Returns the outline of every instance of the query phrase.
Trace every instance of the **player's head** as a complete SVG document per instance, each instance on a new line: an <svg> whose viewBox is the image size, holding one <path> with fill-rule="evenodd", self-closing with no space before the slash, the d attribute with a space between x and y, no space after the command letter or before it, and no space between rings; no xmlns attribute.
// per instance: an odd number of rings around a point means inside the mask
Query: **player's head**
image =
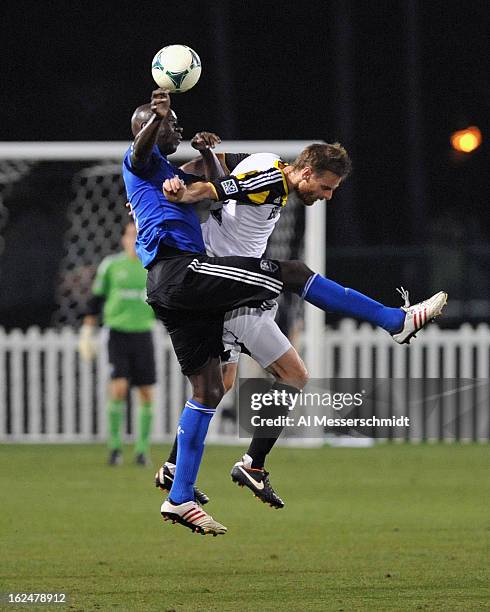
<svg viewBox="0 0 490 612"><path fill-rule="evenodd" d="M162 154L167 155L174 153L177 149L182 139L183 128L179 125L177 116L171 108L165 121L162 121L157 138L157 144Z"/></svg>
<svg viewBox="0 0 490 612"><path fill-rule="evenodd" d="M292 169L298 181L295 188L305 205L311 205L318 199L330 200L334 192L351 171L352 165L346 150L338 143L331 144L313 144L306 147L292 164Z"/></svg>
<svg viewBox="0 0 490 612"><path fill-rule="evenodd" d="M124 226L122 235L121 240L122 245L127 255L134 258L137 257L135 247L137 232L136 227L133 221L131 220Z"/></svg>
<svg viewBox="0 0 490 612"><path fill-rule="evenodd" d="M158 132L156 143L160 151L164 155L170 155L176 151L182 139L182 129L178 123L177 117L174 111L170 109L166 119L161 122ZM153 115L149 104L145 104L138 107L133 113L131 121L131 131L135 137L146 124Z"/></svg>

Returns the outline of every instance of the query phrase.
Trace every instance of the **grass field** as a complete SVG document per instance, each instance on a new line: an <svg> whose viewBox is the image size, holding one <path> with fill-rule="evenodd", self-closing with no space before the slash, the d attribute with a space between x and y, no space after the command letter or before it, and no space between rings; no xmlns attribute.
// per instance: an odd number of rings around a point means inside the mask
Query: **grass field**
<svg viewBox="0 0 490 612"><path fill-rule="evenodd" d="M0 448L1 520L1 591L67 592L70 598L67 606L45 606L41 609L177 611L360 610L489 610L489 447L481 445L383 446L365 449L275 449L269 463L272 482L286 502L284 510L274 510L256 501L250 492L231 483L228 473L238 454L238 448L208 447L198 483L213 498L207 509L228 527L228 535L216 538L197 535L178 525L163 522L159 513L161 494L151 486L154 469L132 466L128 448L126 465L116 468L105 467L106 451L102 446L4 446ZM153 451L154 464L167 453L160 448ZM4 609L21 609L7 604Z"/></svg>

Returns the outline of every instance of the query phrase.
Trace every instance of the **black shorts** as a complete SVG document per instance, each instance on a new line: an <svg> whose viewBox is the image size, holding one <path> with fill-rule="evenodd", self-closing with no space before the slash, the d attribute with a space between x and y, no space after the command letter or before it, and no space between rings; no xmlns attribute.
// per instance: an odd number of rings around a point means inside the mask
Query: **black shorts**
<svg viewBox="0 0 490 612"><path fill-rule="evenodd" d="M109 333L108 350L108 355L110 367L110 375L112 379L121 378L128 379L132 385L137 387L156 384L156 376L153 339L151 332L122 332L111 329Z"/></svg>
<svg viewBox="0 0 490 612"><path fill-rule="evenodd" d="M219 357L224 349L222 342L224 313L244 305L253 307L278 296L283 288L280 264L274 260L235 256L227 257L212 257L196 254L183 254L160 259L153 264L148 273L147 289L148 301L169 332L178 360L185 375L193 374L206 365L212 357Z"/></svg>

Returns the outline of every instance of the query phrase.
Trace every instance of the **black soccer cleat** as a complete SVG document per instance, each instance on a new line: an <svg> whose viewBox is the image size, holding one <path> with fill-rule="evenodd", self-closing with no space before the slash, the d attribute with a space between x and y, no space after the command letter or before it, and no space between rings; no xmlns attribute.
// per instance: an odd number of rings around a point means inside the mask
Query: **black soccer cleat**
<svg viewBox="0 0 490 612"><path fill-rule="evenodd" d="M114 466L121 465L123 462L123 458L122 453L120 449L113 449L112 451L111 449L107 462L109 466Z"/></svg>
<svg viewBox="0 0 490 612"><path fill-rule="evenodd" d="M254 495L264 503L268 503L272 507L278 509L283 508L285 504L281 498L276 493L272 487L269 480L269 473L263 469L253 469L242 460L236 463L233 467L231 474L232 480L242 487L247 486L254 494Z"/></svg>
<svg viewBox="0 0 490 612"><path fill-rule="evenodd" d="M174 478L173 474L165 462L155 475L155 486L165 492L169 493L173 483ZM209 501L209 497L203 492L196 487L194 487L194 495L195 501L202 505L206 505Z"/></svg>
<svg viewBox="0 0 490 612"><path fill-rule="evenodd" d="M134 461L136 465L144 466L148 466L151 465L151 462L146 454L142 453L138 453L135 457Z"/></svg>

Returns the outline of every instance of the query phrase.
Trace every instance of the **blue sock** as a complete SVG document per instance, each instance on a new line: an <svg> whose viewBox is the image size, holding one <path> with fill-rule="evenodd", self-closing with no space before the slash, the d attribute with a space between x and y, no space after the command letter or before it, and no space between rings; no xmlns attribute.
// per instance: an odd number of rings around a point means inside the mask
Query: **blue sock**
<svg viewBox="0 0 490 612"><path fill-rule="evenodd" d="M301 296L306 301L325 311L335 312L355 317L369 322L381 327L392 334L401 330L406 314L399 308L388 307L350 288L346 288L319 274L314 274L306 283Z"/></svg>
<svg viewBox="0 0 490 612"><path fill-rule="evenodd" d="M180 418L177 433L178 444L176 466L173 484L168 498L175 504L180 504L194 499L194 487L204 450L204 444L211 418L215 412L215 408L209 408L192 399L187 401Z"/></svg>

